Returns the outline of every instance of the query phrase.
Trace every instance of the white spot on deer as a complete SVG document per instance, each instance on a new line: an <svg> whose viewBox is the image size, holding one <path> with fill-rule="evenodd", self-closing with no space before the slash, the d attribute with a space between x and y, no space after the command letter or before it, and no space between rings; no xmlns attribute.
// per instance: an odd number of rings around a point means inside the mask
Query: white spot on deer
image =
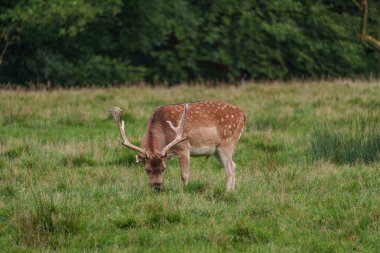
<svg viewBox="0 0 380 253"><path fill-rule="evenodd" d="M234 118L234 115L231 115L231 118Z"/></svg>
<svg viewBox="0 0 380 253"><path fill-rule="evenodd" d="M229 115L226 115L226 118L229 118Z"/></svg>

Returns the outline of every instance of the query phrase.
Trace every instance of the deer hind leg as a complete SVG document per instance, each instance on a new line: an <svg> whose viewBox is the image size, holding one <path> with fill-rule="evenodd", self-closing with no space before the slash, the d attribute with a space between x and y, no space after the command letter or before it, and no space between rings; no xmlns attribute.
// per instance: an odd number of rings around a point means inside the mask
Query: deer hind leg
<svg viewBox="0 0 380 253"><path fill-rule="evenodd" d="M233 149L234 148L228 147L219 147L217 151L217 157L223 166L225 170L226 178L226 185L227 191L233 190L235 186L235 174L236 166L232 159Z"/></svg>

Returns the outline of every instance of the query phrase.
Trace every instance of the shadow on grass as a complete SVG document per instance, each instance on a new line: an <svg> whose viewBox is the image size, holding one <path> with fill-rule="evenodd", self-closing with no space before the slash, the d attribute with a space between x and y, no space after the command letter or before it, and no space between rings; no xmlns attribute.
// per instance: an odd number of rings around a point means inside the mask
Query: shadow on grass
<svg viewBox="0 0 380 253"><path fill-rule="evenodd" d="M256 225L241 221L236 224L228 231L231 236L233 237L233 241L237 242L256 243L268 243L271 237L270 233L261 227L257 226L254 226Z"/></svg>
<svg viewBox="0 0 380 253"><path fill-rule="evenodd" d="M210 186L205 183L196 181L191 181L184 187L184 191L188 193L204 193L209 187Z"/></svg>

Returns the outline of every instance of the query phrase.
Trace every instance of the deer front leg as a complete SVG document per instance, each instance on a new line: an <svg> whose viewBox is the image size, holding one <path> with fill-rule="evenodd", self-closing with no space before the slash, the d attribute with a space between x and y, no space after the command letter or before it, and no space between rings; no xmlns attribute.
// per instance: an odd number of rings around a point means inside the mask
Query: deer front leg
<svg viewBox="0 0 380 253"><path fill-rule="evenodd" d="M182 177L183 184L186 185L188 184L189 176L189 164L190 158L189 154L185 155L180 156L179 160L180 160L181 177Z"/></svg>

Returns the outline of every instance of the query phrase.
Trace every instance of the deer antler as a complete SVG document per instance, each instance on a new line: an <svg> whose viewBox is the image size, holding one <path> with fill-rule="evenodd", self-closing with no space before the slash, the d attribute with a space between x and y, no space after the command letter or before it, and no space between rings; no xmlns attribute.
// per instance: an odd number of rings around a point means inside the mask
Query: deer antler
<svg viewBox="0 0 380 253"><path fill-rule="evenodd" d="M120 134L122 141L122 145L123 145L131 149L139 152L146 155L147 154L145 150L132 144L127 138L125 134L124 125L124 121L121 121L120 118L120 114L122 111L122 109L118 107L114 107L109 110L110 111L115 121L118 126Z"/></svg>
<svg viewBox="0 0 380 253"><path fill-rule="evenodd" d="M175 145L187 139L187 137L182 137L183 133L186 115L189 107L188 103L187 105L186 103L180 119L176 128L170 121L167 121L171 128L175 131L176 135L175 139L171 142L165 147L163 149L161 152L161 156L164 157L166 156L167 151Z"/></svg>

